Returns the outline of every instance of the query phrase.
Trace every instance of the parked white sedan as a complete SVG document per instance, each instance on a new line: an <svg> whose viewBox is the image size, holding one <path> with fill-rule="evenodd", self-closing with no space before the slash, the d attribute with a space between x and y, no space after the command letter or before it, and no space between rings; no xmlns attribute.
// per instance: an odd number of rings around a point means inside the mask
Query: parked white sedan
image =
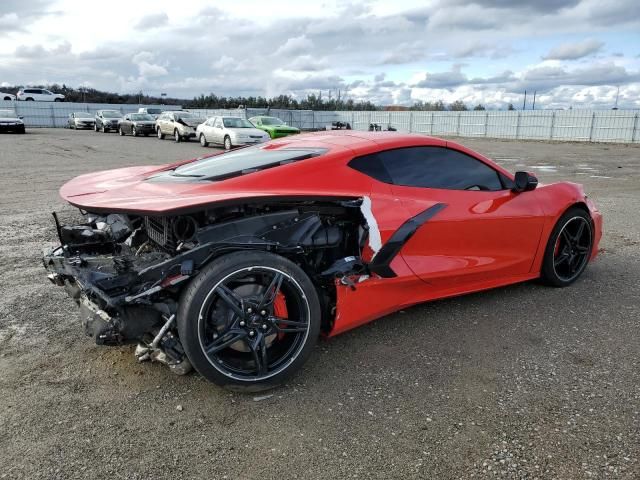
<svg viewBox="0 0 640 480"><path fill-rule="evenodd" d="M227 151L236 146L251 145L261 143L270 140L268 133L258 129L248 121L242 118L221 116L216 116L210 118L205 122L197 127L196 133L202 146L206 147L210 144L216 144L223 145Z"/></svg>
<svg viewBox="0 0 640 480"><path fill-rule="evenodd" d="M0 92L0 100L9 101L14 101L16 100L16 96L12 94L4 92Z"/></svg>

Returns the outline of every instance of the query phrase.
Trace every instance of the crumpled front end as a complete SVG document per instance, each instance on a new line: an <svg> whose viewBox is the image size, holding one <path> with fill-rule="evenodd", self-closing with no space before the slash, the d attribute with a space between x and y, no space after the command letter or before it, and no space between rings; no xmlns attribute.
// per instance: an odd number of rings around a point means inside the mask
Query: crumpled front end
<svg viewBox="0 0 640 480"><path fill-rule="evenodd" d="M56 217L56 224L61 246L44 251L43 262L49 278L54 284L63 287L79 308L82 326L87 336L94 338L98 345L117 345L137 343L148 348L154 344L154 352L157 359L180 371L190 368L177 337L164 327L174 322L177 308L178 285L189 278L193 271L184 270L193 264L186 261L185 266L171 262L172 256L158 246L152 246L148 236L144 230L142 218L116 214L102 216L87 214L81 223L70 225L60 225Z"/></svg>

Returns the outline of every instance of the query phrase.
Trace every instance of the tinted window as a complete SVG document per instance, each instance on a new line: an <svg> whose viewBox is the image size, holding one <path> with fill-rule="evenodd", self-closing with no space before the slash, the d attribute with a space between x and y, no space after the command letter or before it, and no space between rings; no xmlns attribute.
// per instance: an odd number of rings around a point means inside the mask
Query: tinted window
<svg viewBox="0 0 640 480"><path fill-rule="evenodd" d="M245 148L231 152L200 159L178 167L168 174L178 177L187 177L204 178L212 180L219 180L275 166L319 156L327 151L322 148L289 148L273 149L257 146Z"/></svg>
<svg viewBox="0 0 640 480"><path fill-rule="evenodd" d="M464 190L502 190L503 186L497 172L492 168L478 160L458 151L442 147L411 147L385 151L374 155L375 159L367 163L365 169L362 168L364 160L356 159L351 163L352 167L382 181L390 182L397 185L416 187ZM360 164L354 164L355 160L359 160Z"/></svg>

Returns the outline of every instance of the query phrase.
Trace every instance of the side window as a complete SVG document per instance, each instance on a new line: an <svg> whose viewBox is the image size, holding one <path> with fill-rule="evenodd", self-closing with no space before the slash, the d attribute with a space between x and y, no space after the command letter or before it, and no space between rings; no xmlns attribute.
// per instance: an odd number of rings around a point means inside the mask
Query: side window
<svg viewBox="0 0 640 480"><path fill-rule="evenodd" d="M214 127L222 127L222 120L220 118L216 118L215 122L214 123Z"/></svg>
<svg viewBox="0 0 640 480"><path fill-rule="evenodd" d="M365 164L366 171L362 168L364 161L354 164L355 160L350 165L366 174L385 182L403 186L443 189L496 191L504 188L497 171L479 160L458 151L442 147L410 147L384 151L370 157L376 157Z"/></svg>

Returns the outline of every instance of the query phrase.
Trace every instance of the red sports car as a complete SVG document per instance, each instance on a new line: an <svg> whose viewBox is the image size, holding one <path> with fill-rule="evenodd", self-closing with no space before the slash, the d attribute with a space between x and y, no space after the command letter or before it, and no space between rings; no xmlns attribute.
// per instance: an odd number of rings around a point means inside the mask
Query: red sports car
<svg viewBox="0 0 640 480"><path fill-rule="evenodd" d="M61 197L80 209L83 220L63 226L54 214L61 245L43 256L51 281L64 287L80 307L84 329L100 345L138 344L137 357L165 362L176 373L186 373L192 367L213 383L238 389L261 390L280 384L303 365L320 334L329 337L417 303L539 278L551 286L564 287L575 281L598 252L603 217L578 184L565 182L539 186L536 177L523 171L513 175L485 157L453 142L416 135L338 131L288 137L265 144L169 165L125 168L80 176L62 186Z"/></svg>

